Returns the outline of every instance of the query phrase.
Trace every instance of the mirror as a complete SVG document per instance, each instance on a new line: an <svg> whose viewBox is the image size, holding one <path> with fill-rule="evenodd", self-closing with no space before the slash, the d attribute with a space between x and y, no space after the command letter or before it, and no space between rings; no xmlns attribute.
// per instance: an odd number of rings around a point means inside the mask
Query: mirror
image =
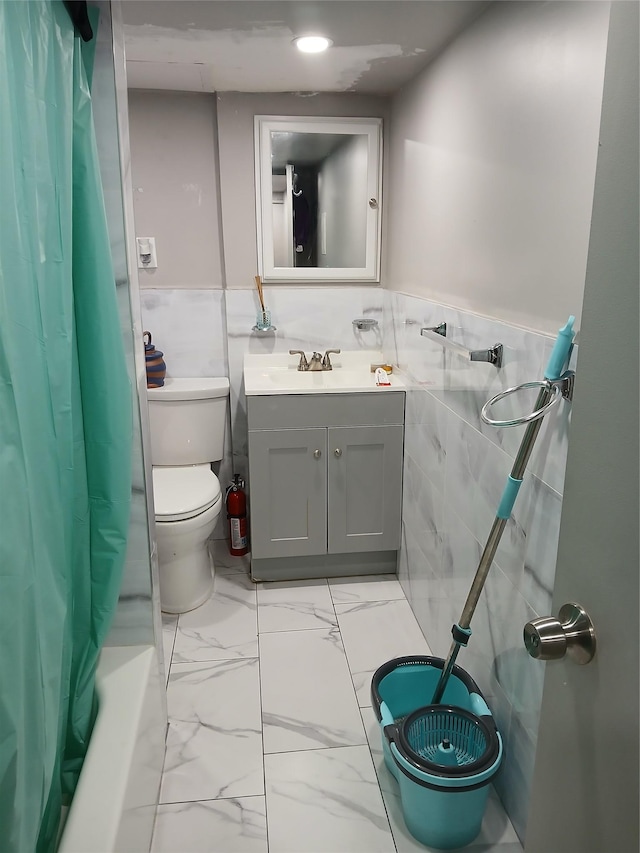
<svg viewBox="0 0 640 853"><path fill-rule="evenodd" d="M264 282L379 281L381 153L381 119L255 116L257 214L259 270Z"/></svg>

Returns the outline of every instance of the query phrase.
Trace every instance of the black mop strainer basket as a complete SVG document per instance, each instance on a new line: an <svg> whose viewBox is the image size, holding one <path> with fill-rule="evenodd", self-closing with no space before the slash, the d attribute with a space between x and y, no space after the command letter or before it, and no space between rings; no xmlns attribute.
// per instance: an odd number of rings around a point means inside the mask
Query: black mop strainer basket
<svg viewBox="0 0 640 853"><path fill-rule="evenodd" d="M397 744L401 752L419 768L441 776L470 776L480 773L493 765L499 752L497 732L479 717L461 708L451 706L433 705L420 708L405 718L398 728Z"/></svg>

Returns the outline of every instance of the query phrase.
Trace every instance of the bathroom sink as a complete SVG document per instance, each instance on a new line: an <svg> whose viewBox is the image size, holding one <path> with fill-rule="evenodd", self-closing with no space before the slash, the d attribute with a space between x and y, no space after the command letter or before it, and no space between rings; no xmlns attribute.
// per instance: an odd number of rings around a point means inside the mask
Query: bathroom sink
<svg viewBox="0 0 640 853"><path fill-rule="evenodd" d="M244 370L245 394L249 396L254 395L287 394L376 392L405 390L405 386L401 378L396 374L391 374L389 378L391 386L377 386L375 382L375 374L371 372L371 363L379 364L383 361L381 354L376 352L345 352L332 357L333 369L329 371L297 371L298 357L282 354L257 355L249 354L245 355Z"/></svg>

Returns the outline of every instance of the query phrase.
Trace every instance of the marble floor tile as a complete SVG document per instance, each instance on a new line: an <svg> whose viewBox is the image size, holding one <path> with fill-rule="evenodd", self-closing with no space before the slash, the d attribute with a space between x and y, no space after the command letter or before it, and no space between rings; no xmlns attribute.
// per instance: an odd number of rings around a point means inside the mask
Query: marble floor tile
<svg viewBox="0 0 640 853"><path fill-rule="evenodd" d="M233 556L229 553L228 544L226 539L209 540L209 549L212 556L216 574L222 575L235 574L243 574L248 575L250 566L250 553L241 557Z"/></svg>
<svg viewBox="0 0 640 853"><path fill-rule="evenodd" d="M421 844L410 833L405 824L398 784L384 763L380 728L372 707L360 708L378 780L398 853L438 853L438 849ZM467 853L488 853L493 850L497 853L522 853L522 848L515 832L497 796L492 790L489 797L481 831L472 844L462 848Z"/></svg>
<svg viewBox="0 0 640 853"><path fill-rule="evenodd" d="M165 674L165 683L168 681L178 621L178 615L162 613L162 634Z"/></svg>
<svg viewBox="0 0 640 853"><path fill-rule="evenodd" d="M337 626L337 621L327 581L323 579L279 582L273 583L262 583L257 585L258 619L259 632L289 631Z"/></svg>
<svg viewBox="0 0 640 853"><path fill-rule="evenodd" d="M406 600L365 602L356 604L336 604L335 608L349 666L360 706L371 705L370 692L371 678L376 669L388 660L401 656L415 654L430 654L430 650L411 609Z"/></svg>
<svg viewBox="0 0 640 853"><path fill-rule="evenodd" d="M212 800L160 805L157 813L151 853L221 853L268 853L266 822L265 797L250 797Z"/></svg>
<svg viewBox="0 0 640 853"><path fill-rule="evenodd" d="M356 577L333 578L329 579L329 587L334 604L346 604L367 601L376 601L405 599L404 593L396 575L387 574L385 575L372 575Z"/></svg>
<svg viewBox="0 0 640 853"><path fill-rule="evenodd" d="M203 663L173 664L167 692L169 727L160 802L171 803L227 797L241 797L264 794L258 663L256 659Z"/></svg>
<svg viewBox="0 0 640 853"><path fill-rule="evenodd" d="M278 754L265 756L265 772L269 847L270 853L380 853L395 853L395 847L368 748L364 746L349 747Z"/></svg>
<svg viewBox="0 0 640 853"><path fill-rule="evenodd" d="M168 690L170 726L162 788L151 853L327 853L383 851L402 853L436 853L411 837L404 822L397 782L384 766L379 726L370 703L370 680L374 670L388 659L410 653L429 654L429 649L394 575L254 585L227 551L225 542L220 542L214 597L200 609L178 617L163 614L163 643L168 664L174 654ZM481 833L465 853L523 853L518 838L496 795L491 793Z"/></svg>
<svg viewBox="0 0 640 853"><path fill-rule="evenodd" d="M366 740L344 651L337 627L314 630L260 634L260 664L264 749L265 753L269 753L364 744Z"/></svg>
<svg viewBox="0 0 640 853"><path fill-rule="evenodd" d="M257 646L256 586L246 577L240 574L227 575L217 575L214 584L214 590L210 599L195 610L180 615L173 654L173 663L180 663L211 660L224 660L238 658L257 658Z"/></svg>

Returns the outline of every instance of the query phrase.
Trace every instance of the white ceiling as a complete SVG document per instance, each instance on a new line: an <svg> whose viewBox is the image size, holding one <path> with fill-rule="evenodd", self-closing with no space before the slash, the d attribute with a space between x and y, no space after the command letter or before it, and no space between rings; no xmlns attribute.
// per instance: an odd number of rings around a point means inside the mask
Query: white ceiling
<svg viewBox="0 0 640 853"><path fill-rule="evenodd" d="M269 0L124 0L123 8L129 88L161 89L203 92L224 91L263 92L324 92L347 91L388 95L412 78L489 4L483 0L286 0L280 3ZM291 44L293 37L306 34L326 34L335 45L322 55L303 55Z"/></svg>

